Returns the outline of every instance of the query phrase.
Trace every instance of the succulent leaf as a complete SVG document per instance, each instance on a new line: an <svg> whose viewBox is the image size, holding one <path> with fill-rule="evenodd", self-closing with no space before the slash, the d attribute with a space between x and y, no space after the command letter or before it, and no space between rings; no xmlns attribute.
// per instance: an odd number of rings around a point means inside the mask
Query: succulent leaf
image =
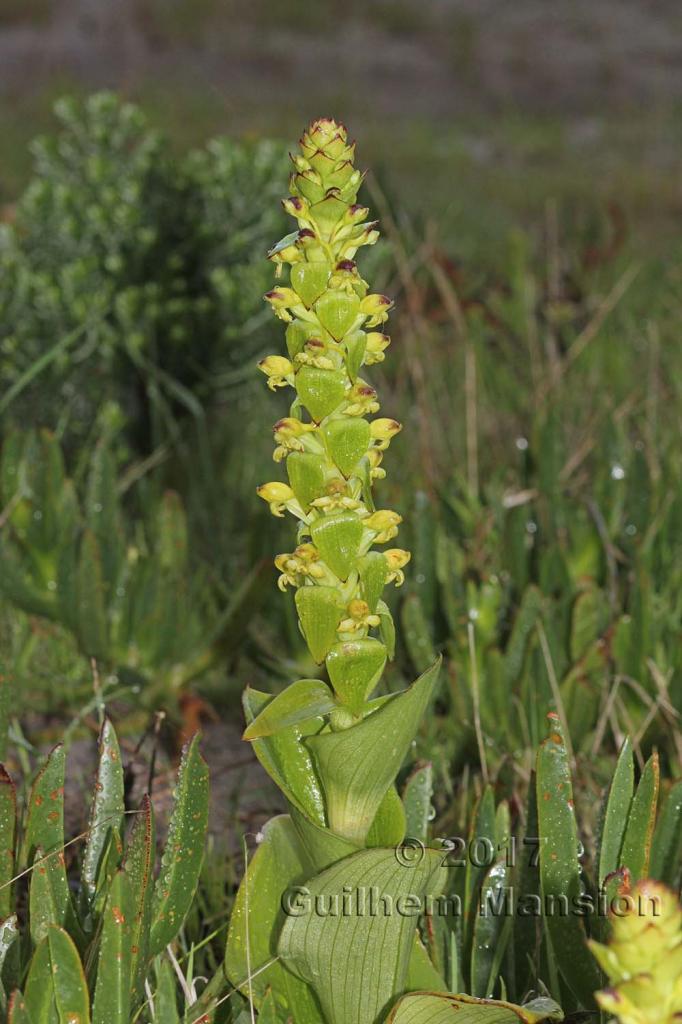
<svg viewBox="0 0 682 1024"><path fill-rule="evenodd" d="M114 831L121 832L124 810L124 780L120 749L114 728L109 719L105 718L99 737L99 759L86 843L81 872L82 886L81 893L85 905L83 909L88 910L92 907L97 889L99 873L109 838Z"/></svg>
<svg viewBox="0 0 682 1024"><path fill-rule="evenodd" d="M204 856L204 846L208 820L209 787L207 766L199 751L199 737L195 736L184 749L178 776L175 797L161 869L154 891L150 943L150 955L155 956L174 939L182 925L194 897Z"/></svg>

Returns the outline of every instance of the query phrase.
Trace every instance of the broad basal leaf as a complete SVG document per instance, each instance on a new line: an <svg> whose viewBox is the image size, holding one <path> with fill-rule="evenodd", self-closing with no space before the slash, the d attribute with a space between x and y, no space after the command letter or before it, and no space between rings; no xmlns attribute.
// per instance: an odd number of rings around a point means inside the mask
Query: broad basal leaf
<svg viewBox="0 0 682 1024"><path fill-rule="evenodd" d="M408 994L399 1001L388 1017L387 1024L519 1024L539 1024L543 1021L563 1021L563 1014L559 1006L550 999L537 999L523 1006L518 1006L506 1002L481 999L465 995L446 995L425 992Z"/></svg>
<svg viewBox="0 0 682 1024"><path fill-rule="evenodd" d="M423 858L411 866L400 863L393 849L362 850L339 862L306 883L307 898L301 904L301 916L287 917L278 947L285 964L316 991L327 1024L379 1024L395 996L405 988L414 944L417 919L426 907L426 896L439 896L445 883L441 852L425 850Z"/></svg>

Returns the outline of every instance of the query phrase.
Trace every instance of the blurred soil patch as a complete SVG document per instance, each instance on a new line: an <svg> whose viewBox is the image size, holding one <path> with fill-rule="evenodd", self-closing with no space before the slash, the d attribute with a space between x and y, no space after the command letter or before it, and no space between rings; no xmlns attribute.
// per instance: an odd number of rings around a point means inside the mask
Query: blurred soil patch
<svg viewBox="0 0 682 1024"><path fill-rule="evenodd" d="M29 159L25 145L36 132L50 125L50 106L56 95L108 87L142 102L154 120L184 147L216 133L293 138L307 119L326 113L349 120L361 144L362 159L387 178L413 211L434 214L445 230L481 236L486 247L518 218L537 220L548 196L600 204L618 200L638 224L646 225L652 245L672 234L673 219L682 213L678 168L682 160L679 112L682 107L682 5L671 0L580 0L550 5L544 0L384 0L250 0L65 0L6 0L0 7L0 125L5 143L0 173L0 200L11 200L26 178Z"/></svg>

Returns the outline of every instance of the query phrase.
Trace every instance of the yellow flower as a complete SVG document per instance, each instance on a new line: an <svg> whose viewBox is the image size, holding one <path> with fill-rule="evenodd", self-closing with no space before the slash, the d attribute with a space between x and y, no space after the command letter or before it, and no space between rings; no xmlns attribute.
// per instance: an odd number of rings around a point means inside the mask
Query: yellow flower
<svg viewBox="0 0 682 1024"><path fill-rule="evenodd" d="M411 558L411 553L403 549L395 548L384 550L384 556L389 568L389 574L387 578L387 582L395 581L396 586L401 586L404 581L404 574L402 570L408 563Z"/></svg>
<svg viewBox="0 0 682 1024"><path fill-rule="evenodd" d="M287 386L293 383L293 376L294 368L292 363L285 357L274 355L270 355L259 362L258 367L268 378L267 384L270 390L274 391L279 387Z"/></svg>
<svg viewBox="0 0 682 1024"><path fill-rule="evenodd" d="M370 365L382 362L385 358L384 352L390 343L390 337L384 333L378 332L372 332L367 335L365 364Z"/></svg>
<svg viewBox="0 0 682 1024"><path fill-rule="evenodd" d="M367 518L363 520L363 525L375 534L374 543L385 543L397 535L398 530L398 526L402 521L402 517L397 513L391 510L378 510Z"/></svg>
<svg viewBox="0 0 682 1024"><path fill-rule="evenodd" d="M270 505L270 510L273 515L280 517L284 516L284 510L288 508L293 511L292 505L297 506L293 490L287 485L281 482L274 481L261 485L257 488L258 495Z"/></svg>
<svg viewBox="0 0 682 1024"><path fill-rule="evenodd" d="M360 305L360 312L369 317L366 326L371 327L377 326L386 321L388 317L388 311L392 308L393 303L387 296L376 293L365 296Z"/></svg>
<svg viewBox="0 0 682 1024"><path fill-rule="evenodd" d="M351 234L349 238L341 243L339 247L339 255L352 260L361 246L369 245L373 245L378 241L380 234L375 226L377 222L370 222Z"/></svg>
<svg viewBox="0 0 682 1024"><path fill-rule="evenodd" d="M284 553L277 556L275 563L281 574L278 580L279 588L284 591L288 585L298 586L302 585L305 576L319 580L325 577L324 568L319 563L319 553L313 544L306 543L298 546L293 553Z"/></svg>
<svg viewBox="0 0 682 1024"><path fill-rule="evenodd" d="M380 622L380 617L370 612L369 606L363 599L354 599L349 604L347 609L348 617L342 620L338 628L339 634L354 634L360 631L365 631L371 628L379 626Z"/></svg>
<svg viewBox="0 0 682 1024"><path fill-rule="evenodd" d="M358 379L347 395L348 405L345 411L346 415L353 416L362 416L373 413L378 411L380 407L377 397L376 390L364 381Z"/></svg>
<svg viewBox="0 0 682 1024"><path fill-rule="evenodd" d="M356 289L365 287L356 265L354 261L350 259L345 259L339 261L336 265L335 269L329 280L329 288L343 291L347 294L352 295L356 293Z"/></svg>
<svg viewBox="0 0 682 1024"><path fill-rule="evenodd" d="M292 288L286 287L279 287L266 293L264 297L271 305L276 315L285 322L291 322L293 317L290 310L301 306L301 301L298 295Z"/></svg>
<svg viewBox="0 0 682 1024"><path fill-rule="evenodd" d="M337 364L326 354L327 348L326 344L318 338L311 338L306 344L304 350L298 353L295 358L298 364L312 366L322 369L328 369L332 370L337 368Z"/></svg>
<svg viewBox="0 0 682 1024"><path fill-rule="evenodd" d="M370 467L370 477L372 480L379 479L384 479L386 475L386 471L381 467L381 463L383 456L383 452L378 448L372 448L367 452L367 457Z"/></svg>
<svg viewBox="0 0 682 1024"><path fill-rule="evenodd" d="M315 499L311 503L312 507L322 510L326 513L339 510L356 510L365 511L365 507L361 501L351 496L348 492L348 485L346 481L340 478L333 478L326 486L327 493Z"/></svg>
<svg viewBox="0 0 682 1024"><path fill-rule="evenodd" d="M379 418L370 422L370 435L376 443L375 448L382 451L387 449L394 436L402 430L402 425L396 420L389 418Z"/></svg>
<svg viewBox="0 0 682 1024"><path fill-rule="evenodd" d="M273 457L276 462L280 462L291 451L305 451L305 445L301 439L306 434L314 433L316 428L314 424L304 422L292 417L280 419L274 426L274 439L277 444Z"/></svg>

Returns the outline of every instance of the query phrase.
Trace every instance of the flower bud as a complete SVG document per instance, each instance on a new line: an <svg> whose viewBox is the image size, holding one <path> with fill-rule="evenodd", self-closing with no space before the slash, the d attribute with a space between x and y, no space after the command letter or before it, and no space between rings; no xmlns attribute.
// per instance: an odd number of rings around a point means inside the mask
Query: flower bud
<svg viewBox="0 0 682 1024"><path fill-rule="evenodd" d="M348 614L348 618L342 620L339 625L339 633L344 634L355 634L361 630L366 630L379 626L380 622L379 616L370 612L370 608L366 601L356 598L349 603L347 610Z"/></svg>
<svg viewBox="0 0 682 1024"><path fill-rule="evenodd" d="M378 411L380 406L377 400L377 391L364 381L358 379L355 385L350 390L347 397L349 403L345 411L348 416L360 416L373 413Z"/></svg>
<svg viewBox="0 0 682 1024"><path fill-rule="evenodd" d="M344 216L343 221L343 225L355 225L360 223L365 220L369 213L369 208L359 204L354 204L349 207Z"/></svg>
<svg viewBox="0 0 682 1024"><path fill-rule="evenodd" d="M395 582L396 586L401 586L404 581L404 573L401 571L411 558L411 553L403 549L395 548L384 550L384 557L388 565L389 571L387 582Z"/></svg>
<svg viewBox="0 0 682 1024"><path fill-rule="evenodd" d="M278 421L273 428L275 440L280 443L284 443L289 440L299 438L303 435L315 431L315 425L311 423L307 423L293 417L287 417Z"/></svg>
<svg viewBox="0 0 682 1024"><path fill-rule="evenodd" d="M309 212L311 207L305 198L298 196L290 196L282 201L282 205L286 213L295 218L300 222L307 224L311 223L310 222Z"/></svg>
<svg viewBox="0 0 682 1024"><path fill-rule="evenodd" d="M276 516L282 517L285 509L289 503L295 501L295 496L293 490L287 485L281 482L276 481L261 485L257 489L258 495L269 504L271 513Z"/></svg>
<svg viewBox="0 0 682 1024"><path fill-rule="evenodd" d="M278 264L282 264L287 263L291 265L301 261L303 259L303 255L295 245L290 245L269 256L272 261Z"/></svg>
<svg viewBox="0 0 682 1024"><path fill-rule="evenodd" d="M319 152L324 152L334 161L345 155L348 148L347 130L342 123L330 118L320 118L312 123L299 140L299 144L304 157L309 160Z"/></svg>

